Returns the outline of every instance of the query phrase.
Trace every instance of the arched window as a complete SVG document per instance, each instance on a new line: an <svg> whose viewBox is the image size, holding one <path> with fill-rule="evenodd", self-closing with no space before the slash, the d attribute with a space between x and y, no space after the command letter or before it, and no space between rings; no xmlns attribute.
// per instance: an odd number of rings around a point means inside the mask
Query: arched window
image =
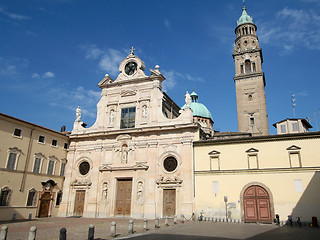
<svg viewBox="0 0 320 240"><path fill-rule="evenodd" d="M250 60L246 59L248 60L245 60L245 73L250 73L251 71L251 65Z"/></svg>
<svg viewBox="0 0 320 240"><path fill-rule="evenodd" d="M37 190L33 188L31 189L30 189L28 193L27 206L36 206Z"/></svg>
<svg viewBox="0 0 320 240"><path fill-rule="evenodd" d="M7 185L5 188L4 186L1 190L0 197L0 206L8 206L10 201L10 198L12 191Z"/></svg>

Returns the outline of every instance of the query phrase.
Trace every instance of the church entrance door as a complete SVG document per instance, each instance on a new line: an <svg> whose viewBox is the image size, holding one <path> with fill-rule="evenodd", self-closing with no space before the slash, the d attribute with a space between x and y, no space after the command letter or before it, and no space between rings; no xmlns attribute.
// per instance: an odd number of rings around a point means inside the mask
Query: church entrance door
<svg viewBox="0 0 320 240"><path fill-rule="evenodd" d="M245 222L250 223L272 223L271 217L269 196L266 190L260 186L255 185L253 186L248 187L244 193L244 214Z"/></svg>
<svg viewBox="0 0 320 240"><path fill-rule="evenodd" d="M75 199L74 212L74 216L82 216L83 214L84 208L85 194L85 190L77 190L76 193Z"/></svg>
<svg viewBox="0 0 320 240"><path fill-rule="evenodd" d="M49 213L50 204L51 198L51 194L49 192L45 192L41 195L40 204L39 215L40 219L42 217L48 217Z"/></svg>
<svg viewBox="0 0 320 240"><path fill-rule="evenodd" d="M118 179L117 183L117 187L116 202L115 215L128 216L130 216L131 210L131 206L132 186L132 179Z"/></svg>
<svg viewBox="0 0 320 240"><path fill-rule="evenodd" d="M163 192L163 217L172 217L175 215L176 209L176 190L174 189L164 189Z"/></svg>

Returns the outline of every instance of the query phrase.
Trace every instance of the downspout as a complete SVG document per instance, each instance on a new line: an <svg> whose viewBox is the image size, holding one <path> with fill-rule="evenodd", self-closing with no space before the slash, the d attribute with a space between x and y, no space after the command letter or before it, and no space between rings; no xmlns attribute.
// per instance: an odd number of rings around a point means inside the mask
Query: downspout
<svg viewBox="0 0 320 240"><path fill-rule="evenodd" d="M20 192L23 192L24 190L26 179L28 166L30 161L30 157L32 148L32 142L33 144L32 138L34 129L32 129L30 133L30 139L29 141L27 154L26 159L25 165L23 173L23 176L21 181Z"/></svg>

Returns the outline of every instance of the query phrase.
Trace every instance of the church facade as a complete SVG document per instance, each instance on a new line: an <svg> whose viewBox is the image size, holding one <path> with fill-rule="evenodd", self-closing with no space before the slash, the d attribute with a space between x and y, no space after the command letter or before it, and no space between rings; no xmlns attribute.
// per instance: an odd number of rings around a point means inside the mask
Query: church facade
<svg viewBox="0 0 320 240"><path fill-rule="evenodd" d="M68 154L68 163L64 185L64 193L59 212L60 216L106 217L111 216L127 216L137 218L173 217L178 214L184 214L187 218L192 215L194 208L193 181L193 141L199 139L199 129L197 123L193 123L193 115L190 107L191 99L190 95L186 94L186 107L182 111L162 90L162 83L165 79L162 75L158 66L151 70L151 76L146 76L144 72L145 68L144 62L134 55L133 49L120 65L118 78L114 80L108 75L98 84L101 89L101 98L97 106L97 120L91 128L84 128L79 108L70 139L70 146Z"/></svg>

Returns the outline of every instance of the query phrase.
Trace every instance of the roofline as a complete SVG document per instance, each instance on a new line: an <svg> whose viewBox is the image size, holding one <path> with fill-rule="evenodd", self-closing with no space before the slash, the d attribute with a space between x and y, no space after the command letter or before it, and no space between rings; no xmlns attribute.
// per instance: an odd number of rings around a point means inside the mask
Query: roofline
<svg viewBox="0 0 320 240"><path fill-rule="evenodd" d="M57 134L68 137L67 135L62 133L49 128L44 127L40 125L35 124L21 119L17 118L14 117L0 112L0 116L1 116L15 120L26 124L46 130Z"/></svg>
<svg viewBox="0 0 320 240"><path fill-rule="evenodd" d="M211 145L216 145L229 144L233 144L240 143L238 144L244 143L257 142L278 141L292 140L297 139L316 138L320 138L320 131L316 131L318 132L310 132L291 134L285 134L273 135L257 136L249 137L235 138L225 139L207 140L193 141L194 146Z"/></svg>
<svg viewBox="0 0 320 240"><path fill-rule="evenodd" d="M309 127L307 128L313 128L312 126L306 119L302 118L287 118L285 119L280 121L273 124L274 127L276 127L276 124L289 120L300 120L305 124Z"/></svg>

